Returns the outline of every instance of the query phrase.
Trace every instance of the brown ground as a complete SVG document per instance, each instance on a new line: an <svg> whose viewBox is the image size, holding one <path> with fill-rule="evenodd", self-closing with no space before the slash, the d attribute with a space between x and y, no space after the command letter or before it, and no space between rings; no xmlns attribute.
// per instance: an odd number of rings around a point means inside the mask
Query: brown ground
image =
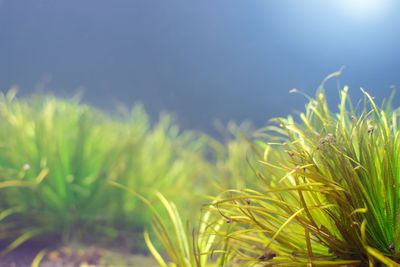
<svg viewBox="0 0 400 267"><path fill-rule="evenodd" d="M125 266L140 267L155 267L159 265L153 260L151 256L146 256L124 252L120 250L118 251L91 246L90 247L81 245L74 244L57 248L52 248L47 244L35 242L27 242L0 259L0 267L30 267L35 257L45 248L47 248L46 254L40 264L40 267L79 267L100 266L104 267L109 266L121 267Z"/></svg>

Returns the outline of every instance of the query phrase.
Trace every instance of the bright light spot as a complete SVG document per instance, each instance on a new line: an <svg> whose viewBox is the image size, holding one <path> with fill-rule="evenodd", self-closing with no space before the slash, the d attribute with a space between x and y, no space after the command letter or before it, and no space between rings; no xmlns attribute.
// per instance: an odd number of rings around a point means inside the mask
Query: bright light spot
<svg viewBox="0 0 400 267"><path fill-rule="evenodd" d="M30 169L30 165L28 164L24 164L23 166L23 170L26 171L28 171Z"/></svg>
<svg viewBox="0 0 400 267"><path fill-rule="evenodd" d="M357 18L365 20L375 19L383 15L384 11L388 10L390 0L342 0L338 1L338 5L340 5L340 9L348 15L354 17L352 18Z"/></svg>
<svg viewBox="0 0 400 267"><path fill-rule="evenodd" d="M376 11L377 9L381 8L381 1L375 0L346 0L345 3L346 6L347 4L347 8L355 12L362 13L368 13Z"/></svg>

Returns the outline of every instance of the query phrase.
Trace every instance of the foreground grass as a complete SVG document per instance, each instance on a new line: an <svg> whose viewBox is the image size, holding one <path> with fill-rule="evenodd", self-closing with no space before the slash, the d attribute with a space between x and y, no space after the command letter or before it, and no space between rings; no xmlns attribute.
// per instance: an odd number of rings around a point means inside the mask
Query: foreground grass
<svg viewBox="0 0 400 267"><path fill-rule="evenodd" d="M224 193L221 200L214 201L213 206L235 225L235 231L225 236L235 240L236 245L233 249L243 261L258 262L269 262L276 265L324 266L333 265L374 266L384 263L389 266L400 266L400 221L399 206L400 200L399 145L399 112L391 108L390 101L380 109L365 91L364 105L359 110L355 110L348 96L347 87L341 92L341 101L338 114L329 110L323 89L317 92L316 99L311 99L298 123L292 117L276 119L280 127L267 127L264 131L276 133L273 141L259 141L259 148L264 148L264 152L258 150L260 164L265 165L265 170L256 174L265 184L264 190L229 190Z"/></svg>
<svg viewBox="0 0 400 267"><path fill-rule="evenodd" d="M297 121L291 116L273 120L278 124L268 126L257 133L258 138L250 145L253 149L255 158L249 157L248 161L258 179L258 185L249 185L245 188L228 188L214 198L209 210L214 211L214 215L200 222L199 230L205 222L212 231L199 232L197 238L213 237L213 244L204 250L194 249L183 249L180 243L164 242L164 247L176 254L185 252L183 257L172 257L171 266L208 266L203 262L190 260L199 255L220 254L226 266L400 266L400 149L399 129L400 111L391 107L392 96L380 108L368 93L364 92L364 101L355 108L349 97L347 86L340 92L341 100L337 113L329 110L323 85L318 89L315 100L311 97L305 111ZM155 224L160 233L156 235L160 240L177 238L178 233L195 244L196 235L182 228L170 238L161 227L162 223L157 220ZM156 258L158 253L148 244ZM179 219L174 220L169 219L174 226ZM219 226L222 219L225 225ZM339 72L330 76L339 76Z"/></svg>

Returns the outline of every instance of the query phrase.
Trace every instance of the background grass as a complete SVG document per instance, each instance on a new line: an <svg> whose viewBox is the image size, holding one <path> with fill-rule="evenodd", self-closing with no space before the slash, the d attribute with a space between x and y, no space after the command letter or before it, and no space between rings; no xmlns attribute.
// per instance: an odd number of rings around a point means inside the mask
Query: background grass
<svg viewBox="0 0 400 267"><path fill-rule="evenodd" d="M132 245L137 248L144 247L142 233L151 220L152 212L138 197L109 185L112 180L144 196L150 201L154 200L156 191L160 192L182 209L186 218L195 220L199 214L199 208L205 201L200 196L217 192L214 183L225 185L242 181L248 173L235 165L239 157L246 157L242 152L243 144L231 137L228 150L219 142L208 136L187 131L180 131L169 114L161 114L158 122L151 123L142 106L137 104L132 110L123 109L118 115L112 116L94 108L80 103L78 98L66 99L59 99L49 96L38 95L23 99L16 99L14 91L10 91L5 95L0 95L0 179L2 196L0 203L1 238L14 241L4 252L8 251L27 239L51 237L66 242L73 240L104 241L109 244ZM154 207L162 213L162 204L155 202ZM238 127L231 126L232 131Z"/></svg>

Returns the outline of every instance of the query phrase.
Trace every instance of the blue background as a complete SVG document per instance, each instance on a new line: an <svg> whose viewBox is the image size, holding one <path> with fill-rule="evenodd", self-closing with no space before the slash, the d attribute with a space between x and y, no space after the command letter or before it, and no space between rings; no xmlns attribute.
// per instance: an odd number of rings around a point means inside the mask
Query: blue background
<svg viewBox="0 0 400 267"><path fill-rule="evenodd" d="M400 86L400 15L400 2L385 0L377 1L385 4L367 12L362 5L351 9L341 1L289 0L97 0L0 0L0 88L4 91L16 84L20 87L19 95L28 95L41 89L62 96L70 96L80 88L85 88L83 101L109 110L117 102L129 105L141 101L154 120L162 109L175 113L182 128L199 129L213 133L213 120L219 120L224 123L232 119L239 122L249 118L259 127L264 126L268 119L275 116L284 116L295 110L302 110L306 101L301 95L287 93L294 87L312 96L325 76L345 66L341 81L342 85L349 85L353 98L359 98L361 86L380 100L391 93L390 85ZM327 83L328 95L333 106L337 106L338 96L335 80ZM398 106L399 95L394 103Z"/></svg>

